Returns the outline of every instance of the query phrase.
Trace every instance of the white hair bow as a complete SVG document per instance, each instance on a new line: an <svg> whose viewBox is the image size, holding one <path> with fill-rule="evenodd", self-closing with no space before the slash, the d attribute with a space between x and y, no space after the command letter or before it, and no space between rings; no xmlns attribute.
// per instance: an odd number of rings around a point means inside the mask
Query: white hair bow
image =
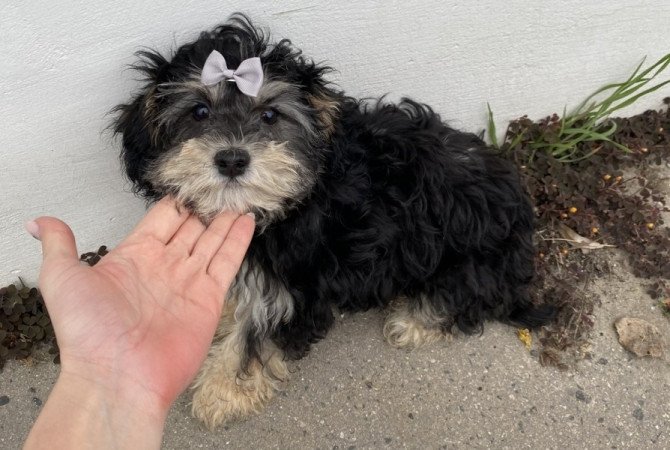
<svg viewBox="0 0 670 450"><path fill-rule="evenodd" d="M256 57L243 60L235 70L231 70L227 68L226 61L222 54L215 50L209 55L203 67L201 75L201 82L206 85L214 85L223 80L235 82L238 88L243 94L254 97L257 96L263 82L263 72L260 58Z"/></svg>

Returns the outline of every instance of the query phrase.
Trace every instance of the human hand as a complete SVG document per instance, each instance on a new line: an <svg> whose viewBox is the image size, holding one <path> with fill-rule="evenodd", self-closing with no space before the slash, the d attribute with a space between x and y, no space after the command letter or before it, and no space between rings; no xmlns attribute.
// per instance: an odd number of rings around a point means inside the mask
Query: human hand
<svg viewBox="0 0 670 450"><path fill-rule="evenodd" d="M176 397L187 387L205 358L219 319L225 295L238 270L254 231L253 217L228 212L217 216L207 228L194 216L178 208L174 200L166 198L156 204L128 237L92 268L79 262L73 235L69 227L58 219L43 217L26 226L43 244L43 262L39 284L54 327L61 354L61 374L85 383L92 382L108 392L167 410Z"/></svg>

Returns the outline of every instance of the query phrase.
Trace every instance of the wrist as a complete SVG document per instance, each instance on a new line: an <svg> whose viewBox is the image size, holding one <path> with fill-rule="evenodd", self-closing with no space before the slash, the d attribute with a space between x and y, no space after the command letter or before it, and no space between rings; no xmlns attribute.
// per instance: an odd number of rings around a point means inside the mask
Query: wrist
<svg viewBox="0 0 670 450"><path fill-rule="evenodd" d="M126 367L135 367L136 365L126 362L121 358L113 358L92 362L84 359L61 353L61 370L58 380L84 384L103 393L110 398L114 398L134 404L140 403L141 408L148 414L161 417L166 415L179 392L173 392L165 387L166 384L159 374L146 375L151 372L145 368L139 367L134 370L122 369Z"/></svg>
<svg viewBox="0 0 670 450"><path fill-rule="evenodd" d="M78 397L86 396L124 417L132 415L139 415L155 421L163 421L167 414L172 403L172 399L165 399L131 376L115 374L96 366L90 367L78 365L76 369L68 366L62 367L54 391L58 388L63 391Z"/></svg>
<svg viewBox="0 0 670 450"><path fill-rule="evenodd" d="M152 394L128 381L122 380L115 382L90 372L75 373L63 369L26 443L26 448L71 448L80 446L84 443L92 448L159 448L162 438L163 428L169 407L167 407Z"/></svg>

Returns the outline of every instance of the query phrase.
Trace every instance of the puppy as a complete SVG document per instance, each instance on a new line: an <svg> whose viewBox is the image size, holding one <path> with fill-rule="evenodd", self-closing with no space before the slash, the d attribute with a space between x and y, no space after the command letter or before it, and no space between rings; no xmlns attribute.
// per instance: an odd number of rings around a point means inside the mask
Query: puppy
<svg viewBox="0 0 670 450"><path fill-rule="evenodd" d="M313 343L324 337L334 321L333 309L354 310L391 306L382 333L394 347L413 348L441 338L454 327L468 333L480 330L485 319L493 319L533 328L549 321L554 311L548 306L532 306L527 287L533 276L533 213L512 164L494 154L478 137L449 128L431 108L406 98L396 104L355 100L329 84L324 77L330 70L304 57L287 39L272 44L265 33L240 14L178 49L169 59L150 51L139 52L140 61L135 67L146 76L146 85L129 103L118 106L114 129L123 137L122 161L137 192L153 201L170 193L206 222L222 210L255 213L258 227L241 270L228 295L217 336L194 386L193 413L210 427L260 411L287 375L285 360L303 357Z"/></svg>

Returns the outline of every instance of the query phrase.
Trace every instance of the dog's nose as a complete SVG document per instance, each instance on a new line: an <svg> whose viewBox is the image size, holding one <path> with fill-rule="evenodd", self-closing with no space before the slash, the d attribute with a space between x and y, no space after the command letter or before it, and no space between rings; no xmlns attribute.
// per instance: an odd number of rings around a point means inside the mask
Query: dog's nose
<svg viewBox="0 0 670 450"><path fill-rule="evenodd" d="M219 151L215 156L214 161L220 174L233 178L244 173L250 162L250 155L246 150L235 148L231 149Z"/></svg>

